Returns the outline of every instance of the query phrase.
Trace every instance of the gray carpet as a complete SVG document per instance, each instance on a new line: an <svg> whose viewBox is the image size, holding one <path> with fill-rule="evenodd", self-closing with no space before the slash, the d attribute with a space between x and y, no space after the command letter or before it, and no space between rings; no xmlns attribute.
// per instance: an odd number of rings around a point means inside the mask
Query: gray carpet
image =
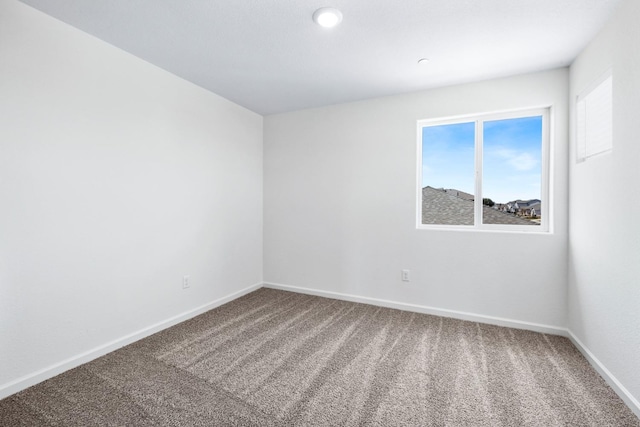
<svg viewBox="0 0 640 427"><path fill-rule="evenodd" d="M566 338L262 288L239 299L0 401L0 426L428 426L640 426L640 422Z"/></svg>

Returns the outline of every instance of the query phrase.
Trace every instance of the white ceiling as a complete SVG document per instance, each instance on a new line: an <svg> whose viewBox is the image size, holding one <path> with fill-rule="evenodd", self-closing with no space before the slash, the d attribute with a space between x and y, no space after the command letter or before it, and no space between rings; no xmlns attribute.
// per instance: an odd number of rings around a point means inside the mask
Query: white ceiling
<svg viewBox="0 0 640 427"><path fill-rule="evenodd" d="M21 0L27 4L247 108L264 115L414 91L441 86L567 66L602 26L619 0L230 0ZM338 7L344 15L342 25L330 30L319 27L312 20L313 11L322 6ZM416 63L422 56L431 59L426 67Z"/></svg>

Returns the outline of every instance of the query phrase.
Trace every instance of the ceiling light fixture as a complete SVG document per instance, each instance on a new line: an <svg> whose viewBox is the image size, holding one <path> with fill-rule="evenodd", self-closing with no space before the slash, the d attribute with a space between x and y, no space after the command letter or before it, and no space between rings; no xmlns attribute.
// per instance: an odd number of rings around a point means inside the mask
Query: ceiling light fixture
<svg viewBox="0 0 640 427"><path fill-rule="evenodd" d="M336 27L342 20L342 13L337 9L330 7L324 7L315 11L313 15L313 20L319 25L326 28Z"/></svg>
<svg viewBox="0 0 640 427"><path fill-rule="evenodd" d="M427 58L422 58L418 60L418 64L421 65L425 65L429 63L429 59Z"/></svg>

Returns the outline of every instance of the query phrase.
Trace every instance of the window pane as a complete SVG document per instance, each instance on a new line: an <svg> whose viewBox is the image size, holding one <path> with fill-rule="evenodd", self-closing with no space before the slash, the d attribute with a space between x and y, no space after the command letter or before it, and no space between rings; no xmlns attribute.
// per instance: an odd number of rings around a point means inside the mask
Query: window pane
<svg viewBox="0 0 640 427"><path fill-rule="evenodd" d="M474 225L475 153L475 122L424 127L422 135L422 224L461 225Z"/></svg>
<svg viewBox="0 0 640 427"><path fill-rule="evenodd" d="M482 183L483 205L483 224L540 225L542 204L546 201L541 201L542 161L542 116L528 117L484 122L483 135L483 179Z"/></svg>

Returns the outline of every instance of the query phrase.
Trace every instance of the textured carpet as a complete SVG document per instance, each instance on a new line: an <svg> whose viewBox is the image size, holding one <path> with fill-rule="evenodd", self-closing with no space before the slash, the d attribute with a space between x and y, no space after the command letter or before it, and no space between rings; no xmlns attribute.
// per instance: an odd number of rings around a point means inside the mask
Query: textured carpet
<svg viewBox="0 0 640 427"><path fill-rule="evenodd" d="M639 421L566 338L262 288L239 299L0 401L0 426L359 426L640 426Z"/></svg>

